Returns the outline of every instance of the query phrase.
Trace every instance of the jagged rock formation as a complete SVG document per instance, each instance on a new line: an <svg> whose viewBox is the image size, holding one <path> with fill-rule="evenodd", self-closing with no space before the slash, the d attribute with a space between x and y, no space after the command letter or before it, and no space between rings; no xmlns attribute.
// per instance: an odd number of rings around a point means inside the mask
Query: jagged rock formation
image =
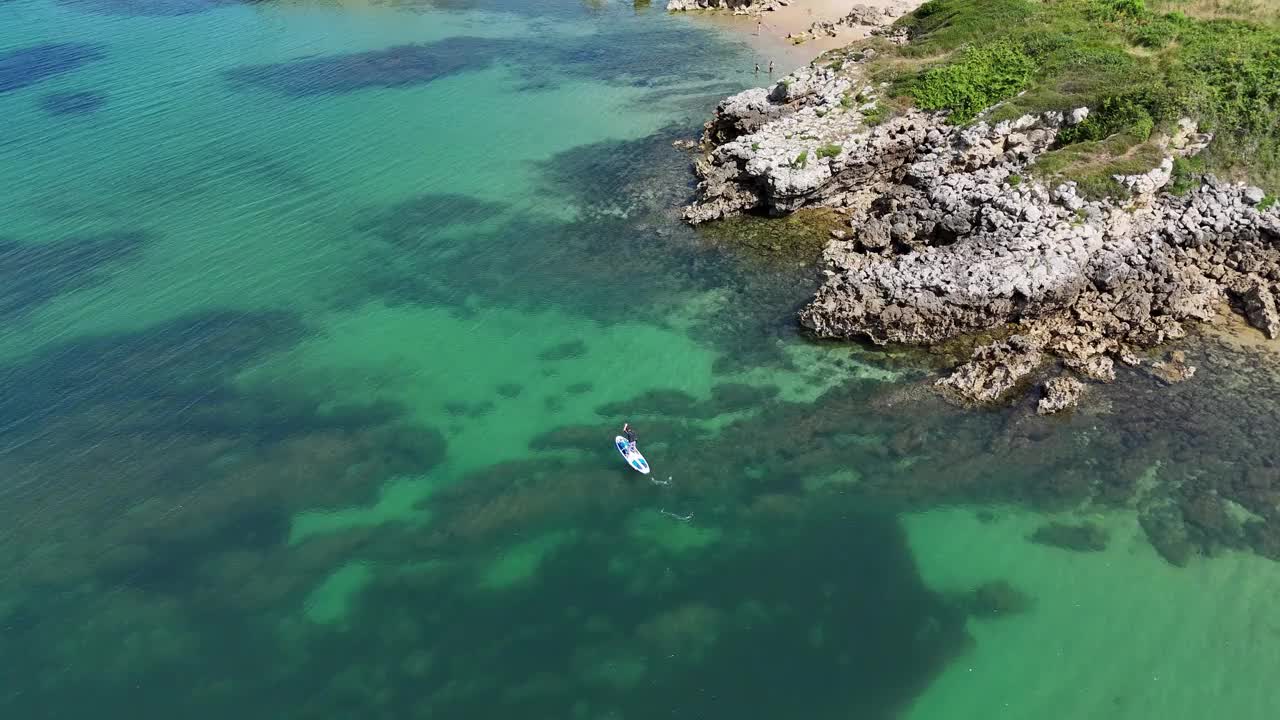
<svg viewBox="0 0 1280 720"><path fill-rule="evenodd" d="M1258 209L1264 197L1260 189L1208 180L1204 186L1180 196L1162 192L1171 179L1174 157L1199 152L1211 140L1188 121L1164 141L1165 160L1147 173L1114 178L1131 196L1125 199L1087 200L1071 182L1052 187L1024 179L1038 156L1051 148L1061 128L1085 120L1087 108L956 128L939 115L911 110L876 126L876 89L862 82L855 66L868 55L848 57L841 71L813 66L800 69L769 89L752 89L723 101L705 131L712 150L694 166L700 179L697 202L684 211L689 223L703 222L746 210L782 215L806 206L834 206L850 216L850 232L837 234L825 251L825 279L799 320L818 337L866 339L878 344L928 344L1013 324L1018 334L981 349L941 385L969 402L993 402L1023 383L1050 356L1086 378L1106 382L1115 378L1115 360L1137 364L1131 348L1154 346L1185 335L1184 322L1212 320L1223 300L1233 300L1269 337L1280 333L1275 294L1280 288L1280 213ZM1073 386L1059 382L1059 397Z"/></svg>
<svg viewBox="0 0 1280 720"><path fill-rule="evenodd" d="M909 9L910 5L874 7L863 4L854 4L846 15L830 21L825 20L814 22L806 33L788 35L788 38L801 41L820 36L837 37L842 31L859 27L882 27L888 25Z"/></svg>
<svg viewBox="0 0 1280 720"><path fill-rule="evenodd" d="M1076 406L1084 388L1083 383L1071 376L1058 376L1047 381L1044 386L1043 394L1038 403L1037 412L1042 415L1054 414Z"/></svg>

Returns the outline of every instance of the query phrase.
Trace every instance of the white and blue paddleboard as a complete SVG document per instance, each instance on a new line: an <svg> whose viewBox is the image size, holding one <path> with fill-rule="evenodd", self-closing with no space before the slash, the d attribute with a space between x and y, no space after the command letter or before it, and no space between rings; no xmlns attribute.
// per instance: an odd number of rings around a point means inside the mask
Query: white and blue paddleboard
<svg viewBox="0 0 1280 720"><path fill-rule="evenodd" d="M650 467L643 455L637 450L632 450L628 441L622 436L615 436L615 446L630 466L634 469L643 474L649 474Z"/></svg>

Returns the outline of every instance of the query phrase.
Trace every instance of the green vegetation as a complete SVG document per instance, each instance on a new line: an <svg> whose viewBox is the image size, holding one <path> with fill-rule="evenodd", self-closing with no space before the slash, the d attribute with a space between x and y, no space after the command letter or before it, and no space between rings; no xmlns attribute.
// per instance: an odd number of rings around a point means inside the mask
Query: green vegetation
<svg viewBox="0 0 1280 720"><path fill-rule="evenodd" d="M1277 200L1277 196L1268 194L1263 199L1257 207L1260 210L1265 210L1275 204Z"/></svg>
<svg viewBox="0 0 1280 720"><path fill-rule="evenodd" d="M751 147L752 151L758 151L760 148L760 144L757 142L752 142Z"/></svg>
<svg viewBox="0 0 1280 720"><path fill-rule="evenodd" d="M828 143L817 148L816 155L819 159L835 157L839 155L843 152L842 146L836 144Z"/></svg>
<svg viewBox="0 0 1280 720"><path fill-rule="evenodd" d="M1011 187L1015 187L1019 186L1022 182L1022 177L1018 175L1014 174L1009 176L1006 180L1007 184Z"/></svg>
<svg viewBox="0 0 1280 720"><path fill-rule="evenodd" d="M875 126L881 124L889 115L889 108L883 104L877 103L875 106L864 113L864 123L868 126Z"/></svg>
<svg viewBox="0 0 1280 720"><path fill-rule="evenodd" d="M1090 107L1089 119L1059 135L1057 157L1046 157L1037 172L1076 180L1096 191L1108 190L1107 173L1150 170L1137 167L1143 162L1161 160L1151 141L1172 131L1180 117L1191 117L1216 134L1200 164L1182 166L1182 182L1195 182L1188 173L1212 172L1235 179L1248 179L1268 189L1280 189L1280 27L1273 23L1280 15L1271 0L1255 21L1237 20L1241 13L1208 0L1179 0L1161 3L1155 10L1142 0L931 0L898 22L911 30L913 41L907 46L882 48L871 68L873 79L891 81L891 95L925 109L946 110L954 122L968 122L993 104L989 119L996 121L1028 113Z"/></svg>
<svg viewBox="0 0 1280 720"><path fill-rule="evenodd" d="M1174 194L1183 195L1199 185L1200 179L1204 171L1204 161L1202 155L1189 158L1178 158L1174 160L1172 177L1167 189Z"/></svg>
<svg viewBox="0 0 1280 720"><path fill-rule="evenodd" d="M1035 63L1022 48L1012 43L997 42L985 45L970 45L962 49L954 61L927 69L912 87L912 94L918 106L928 110L949 110L951 121L961 123L970 121L980 112L996 102L1010 97L1023 88L1036 70Z"/></svg>
<svg viewBox="0 0 1280 720"><path fill-rule="evenodd" d="M850 93L846 92L841 96L840 103L841 107L847 110L855 107L857 103L854 97Z"/></svg>
<svg viewBox="0 0 1280 720"><path fill-rule="evenodd" d="M848 229L848 219L830 208L805 208L780 218L764 217L749 214L731 217L717 222L707 223L697 226L698 233L707 241L734 251L737 255L761 264L794 267L798 264L811 266L818 262L833 230Z"/></svg>
<svg viewBox="0 0 1280 720"><path fill-rule="evenodd" d="M807 166L808 156L808 150L802 150L792 162L790 166L794 169L803 169Z"/></svg>

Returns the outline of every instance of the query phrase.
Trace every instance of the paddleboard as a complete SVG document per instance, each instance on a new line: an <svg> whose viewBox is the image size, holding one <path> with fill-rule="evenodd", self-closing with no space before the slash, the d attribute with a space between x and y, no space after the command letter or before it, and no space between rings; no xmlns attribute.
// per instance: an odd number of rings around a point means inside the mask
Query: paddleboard
<svg viewBox="0 0 1280 720"><path fill-rule="evenodd" d="M643 474L649 474L650 467L643 455L637 450L631 450L629 442L622 436L615 436L615 446L630 466L634 469Z"/></svg>

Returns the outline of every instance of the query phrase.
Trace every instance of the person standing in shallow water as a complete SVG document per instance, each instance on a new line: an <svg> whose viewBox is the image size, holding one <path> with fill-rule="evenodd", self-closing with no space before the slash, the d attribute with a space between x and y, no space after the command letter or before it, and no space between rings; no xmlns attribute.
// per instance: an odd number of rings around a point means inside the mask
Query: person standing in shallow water
<svg viewBox="0 0 1280 720"><path fill-rule="evenodd" d="M754 66L754 74L758 74L761 70L760 65L757 61Z"/></svg>
<svg viewBox="0 0 1280 720"><path fill-rule="evenodd" d="M774 62L771 58L768 64L768 72L771 76L772 75L774 71Z"/></svg>

